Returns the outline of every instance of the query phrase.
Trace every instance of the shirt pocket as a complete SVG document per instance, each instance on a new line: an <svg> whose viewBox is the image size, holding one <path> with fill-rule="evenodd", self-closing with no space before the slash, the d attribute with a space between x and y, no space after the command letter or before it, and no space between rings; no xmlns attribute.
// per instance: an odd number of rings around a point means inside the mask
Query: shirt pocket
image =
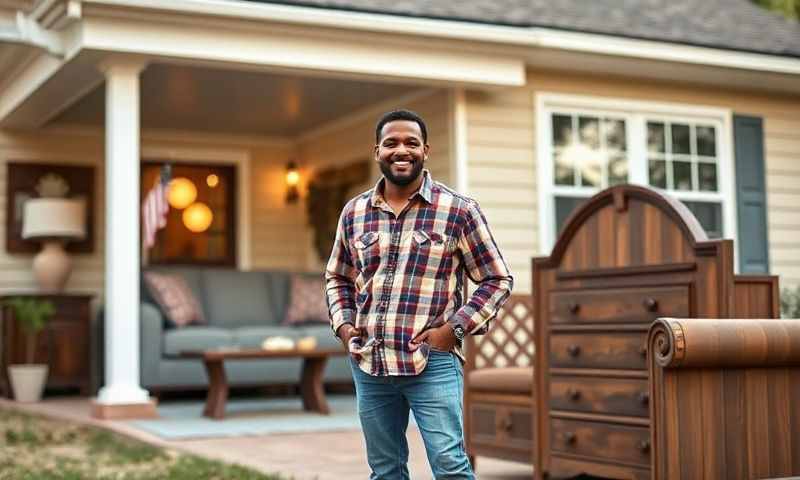
<svg viewBox="0 0 800 480"><path fill-rule="evenodd" d="M357 267L363 275L369 277L376 271L380 263L381 251L380 232L365 232L356 239L353 245L356 253Z"/></svg>
<svg viewBox="0 0 800 480"><path fill-rule="evenodd" d="M430 267L437 268L440 262L448 258L449 252L452 245L450 238L438 232L425 230L415 230L412 235L411 252L416 262L420 263L424 263Z"/></svg>

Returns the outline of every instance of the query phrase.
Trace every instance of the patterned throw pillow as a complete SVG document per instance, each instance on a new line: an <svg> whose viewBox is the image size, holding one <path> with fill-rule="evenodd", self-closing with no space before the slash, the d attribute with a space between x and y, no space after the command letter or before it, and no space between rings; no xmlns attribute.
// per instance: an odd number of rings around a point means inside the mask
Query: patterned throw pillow
<svg viewBox="0 0 800 480"><path fill-rule="evenodd" d="M311 323L329 323L327 306L325 296L325 288L323 278L307 277L296 275L292 275L291 279L290 294L290 303L283 324L287 326Z"/></svg>
<svg viewBox="0 0 800 480"><path fill-rule="evenodd" d="M183 277L179 275L147 272L144 275L145 282L152 298L159 304L169 323L178 328L193 324L206 324L201 306Z"/></svg>

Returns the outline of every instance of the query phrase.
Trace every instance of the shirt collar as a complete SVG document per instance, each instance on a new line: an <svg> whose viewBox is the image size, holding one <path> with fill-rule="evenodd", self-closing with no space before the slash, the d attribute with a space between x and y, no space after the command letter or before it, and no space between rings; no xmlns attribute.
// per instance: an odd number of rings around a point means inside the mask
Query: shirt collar
<svg viewBox="0 0 800 480"><path fill-rule="evenodd" d="M417 195L421 196L427 203L432 203L432 198L433 182L430 173L427 169L424 169L422 173L423 177L422 183L419 189L408 198L411 199ZM384 192L385 178L382 176L373 189L370 202L373 207L380 207L384 205L388 206L383 193Z"/></svg>

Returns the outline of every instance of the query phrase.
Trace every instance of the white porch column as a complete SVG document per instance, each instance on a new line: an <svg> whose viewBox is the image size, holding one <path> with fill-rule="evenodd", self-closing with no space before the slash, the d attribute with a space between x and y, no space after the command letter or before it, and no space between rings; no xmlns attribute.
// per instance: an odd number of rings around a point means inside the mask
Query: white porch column
<svg viewBox="0 0 800 480"><path fill-rule="evenodd" d="M156 412L147 391L140 387L140 302L139 282L140 260L139 231L140 221L140 86L139 77L145 62L124 59L113 59L101 67L106 77L105 140L106 183L105 278L105 385L99 392L96 404L96 416L106 417L135 416L150 416ZM123 407L110 414L114 406Z"/></svg>

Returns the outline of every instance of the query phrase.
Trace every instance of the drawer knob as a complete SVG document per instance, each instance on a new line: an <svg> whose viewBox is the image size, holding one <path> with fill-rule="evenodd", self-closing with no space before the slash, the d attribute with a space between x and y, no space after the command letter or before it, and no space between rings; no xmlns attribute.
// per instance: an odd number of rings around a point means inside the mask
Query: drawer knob
<svg viewBox="0 0 800 480"><path fill-rule="evenodd" d="M640 346L638 351L640 355L644 358L646 358L647 354L647 345L644 345Z"/></svg>
<svg viewBox="0 0 800 480"><path fill-rule="evenodd" d="M506 431L506 432L511 430L512 426L512 424L511 420L507 417L502 417L499 421L497 426L499 430Z"/></svg>
<svg viewBox="0 0 800 480"><path fill-rule="evenodd" d="M652 312L654 312L658 310L658 301L652 297L648 297L643 301L643 305L646 310Z"/></svg>
<svg viewBox="0 0 800 480"><path fill-rule="evenodd" d="M648 453L650 450L650 441L648 440L640 440L637 444L637 449L642 453Z"/></svg>
<svg viewBox="0 0 800 480"><path fill-rule="evenodd" d="M649 403L649 393L647 392L640 392L638 396L639 400L642 405L647 406Z"/></svg>
<svg viewBox="0 0 800 480"><path fill-rule="evenodd" d="M580 305L577 302L571 301L568 306L569 310L572 314L577 314L580 309Z"/></svg>
<svg viewBox="0 0 800 480"><path fill-rule="evenodd" d="M576 344L572 344L567 346L567 353L572 357L577 357L580 353L580 346Z"/></svg>
<svg viewBox="0 0 800 480"><path fill-rule="evenodd" d="M573 445L576 443L577 439L576 434L573 432L568 431L564 433L564 437L565 443L569 445Z"/></svg>
<svg viewBox="0 0 800 480"><path fill-rule="evenodd" d="M581 396L581 392L577 389L572 387L569 387L566 392L568 398L574 401L575 401L579 400Z"/></svg>

